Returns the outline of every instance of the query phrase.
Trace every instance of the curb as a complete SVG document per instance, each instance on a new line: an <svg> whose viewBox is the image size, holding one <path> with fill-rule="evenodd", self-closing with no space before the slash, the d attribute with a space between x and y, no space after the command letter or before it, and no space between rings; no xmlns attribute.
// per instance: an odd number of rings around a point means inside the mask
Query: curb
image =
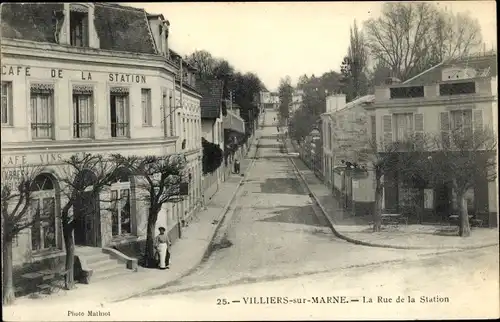
<svg viewBox="0 0 500 322"><path fill-rule="evenodd" d="M289 158L295 169L295 171L301 179L309 192L309 194L316 204L320 209L323 215L326 219L330 228L335 236L350 243L364 246L382 248L400 249L409 250L429 250L433 249L438 250L470 250L482 248L490 247L498 245L498 243L492 243L480 245L461 247L443 247L421 246L410 246L392 245L367 242L352 238L340 233L335 229L333 220L328 216L328 213L321 204L319 200L312 190L310 189L309 185L300 171L297 166L293 158ZM285 147L286 150L286 144Z"/></svg>
<svg viewBox="0 0 500 322"><path fill-rule="evenodd" d="M159 286L149 287L146 289L117 299L113 299L109 302L120 302L140 295L146 292L160 288L163 288L171 284L176 283L180 279L190 274L195 271L198 267L206 258L209 252L209 249L212 244L223 221L228 211L231 204L234 200L243 180L245 180L248 174L248 171L245 171L245 175L241 178L237 188L228 203L223 208L219 217L219 221L209 237L209 241L205 247L203 254L196 264L182 273L176 278L166 283ZM248 169L254 165L255 161L255 157L247 168ZM259 139L257 137L253 140L258 143ZM255 154L257 154L257 144L253 144L256 147Z"/></svg>

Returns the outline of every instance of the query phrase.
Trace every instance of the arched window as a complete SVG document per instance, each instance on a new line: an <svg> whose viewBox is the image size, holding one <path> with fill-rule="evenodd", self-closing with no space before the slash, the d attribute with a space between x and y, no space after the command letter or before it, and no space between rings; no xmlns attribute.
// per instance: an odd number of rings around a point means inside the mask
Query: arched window
<svg viewBox="0 0 500 322"><path fill-rule="evenodd" d="M56 215L56 194L54 182L51 176L47 174L40 174L34 180L30 188L32 192L32 198L30 208L31 213L34 223L31 229L31 242L33 251L38 251L57 248L59 244L60 233Z"/></svg>
<svg viewBox="0 0 500 322"><path fill-rule="evenodd" d="M125 168L119 168L115 175L115 183L111 185L111 195L112 205L111 209L112 215L112 236L114 237L128 235L132 233L131 218L131 202L130 172Z"/></svg>

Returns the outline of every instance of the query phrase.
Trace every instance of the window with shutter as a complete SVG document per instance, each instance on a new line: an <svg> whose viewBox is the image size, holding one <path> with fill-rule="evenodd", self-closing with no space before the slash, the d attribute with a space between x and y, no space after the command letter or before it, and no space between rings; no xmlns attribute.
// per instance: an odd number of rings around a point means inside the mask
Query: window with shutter
<svg viewBox="0 0 500 322"><path fill-rule="evenodd" d="M382 120L383 122L383 142L386 147L392 143L392 115L384 115Z"/></svg>
<svg viewBox="0 0 500 322"><path fill-rule="evenodd" d="M449 113L447 112L441 112L440 115L440 122L441 138L443 146L443 147L448 148L450 145L450 135L449 137L450 126Z"/></svg>
<svg viewBox="0 0 500 322"><path fill-rule="evenodd" d="M414 124L415 134L415 138L420 148L423 148L423 144L424 126L424 121L423 114L419 113L420 114L414 114L414 118L415 126Z"/></svg>

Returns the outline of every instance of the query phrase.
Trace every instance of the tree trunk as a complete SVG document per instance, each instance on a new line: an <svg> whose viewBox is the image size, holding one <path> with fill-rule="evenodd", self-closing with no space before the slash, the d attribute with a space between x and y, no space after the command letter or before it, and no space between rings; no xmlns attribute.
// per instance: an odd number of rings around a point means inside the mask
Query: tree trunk
<svg viewBox="0 0 500 322"><path fill-rule="evenodd" d="M459 235L462 237L469 237L471 233L471 228L470 228L468 212L467 205L467 201L465 198L465 193L460 191L461 192L457 192L457 197L459 216Z"/></svg>
<svg viewBox="0 0 500 322"><path fill-rule="evenodd" d="M3 278L2 284L3 286L3 305L8 305L13 303L15 299L14 287L13 282L13 275L12 252L12 238L9 238L5 233L2 248L2 260L3 272L2 270Z"/></svg>
<svg viewBox="0 0 500 322"><path fill-rule="evenodd" d="M150 208L148 215L147 230L147 234L145 254L145 263L146 267L155 267L156 265L154 244L155 232L155 228L158 215L159 209L158 210L154 208Z"/></svg>
<svg viewBox="0 0 500 322"><path fill-rule="evenodd" d="M382 185L379 178L376 179L375 199L373 217L373 231L376 232L380 232L381 228L382 200L383 196L383 192Z"/></svg>
<svg viewBox="0 0 500 322"><path fill-rule="evenodd" d="M63 207L62 213L63 231L63 235L66 253L65 260L65 269L67 273L65 281L65 287L69 290L73 288L75 284L74 277L74 262L75 250L73 234L73 223L69 221L69 206Z"/></svg>

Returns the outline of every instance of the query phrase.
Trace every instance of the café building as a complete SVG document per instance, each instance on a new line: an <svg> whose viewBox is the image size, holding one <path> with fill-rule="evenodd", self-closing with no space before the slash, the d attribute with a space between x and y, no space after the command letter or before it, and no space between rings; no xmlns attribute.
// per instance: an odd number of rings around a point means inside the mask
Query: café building
<svg viewBox="0 0 500 322"><path fill-rule="evenodd" d="M2 36L1 88L2 182L15 183L21 169L32 166L42 166L44 171L36 178L36 189L31 209L40 208L42 216L49 219L22 232L14 242L13 256L14 266L62 256L64 250L60 218L61 208L67 200L62 179L65 175L63 161L73 155L79 153L136 155L140 156L182 153L186 156L190 177L190 193L182 203L166 205L160 214L156 225L166 227L173 240L181 234L181 226L196 209L201 189L201 144L196 136L200 134L199 94L195 91L190 66L184 66L181 71L179 62L168 46L169 22L160 15L149 15L144 10L107 3L57 3L51 4L9 3L1 6ZM147 209L135 184L136 179L124 170L105 194L88 201L86 208L92 208L93 214L75 222L75 242L77 246L110 247L144 240L146 235ZM101 201L109 197L114 201L112 208Z"/></svg>

